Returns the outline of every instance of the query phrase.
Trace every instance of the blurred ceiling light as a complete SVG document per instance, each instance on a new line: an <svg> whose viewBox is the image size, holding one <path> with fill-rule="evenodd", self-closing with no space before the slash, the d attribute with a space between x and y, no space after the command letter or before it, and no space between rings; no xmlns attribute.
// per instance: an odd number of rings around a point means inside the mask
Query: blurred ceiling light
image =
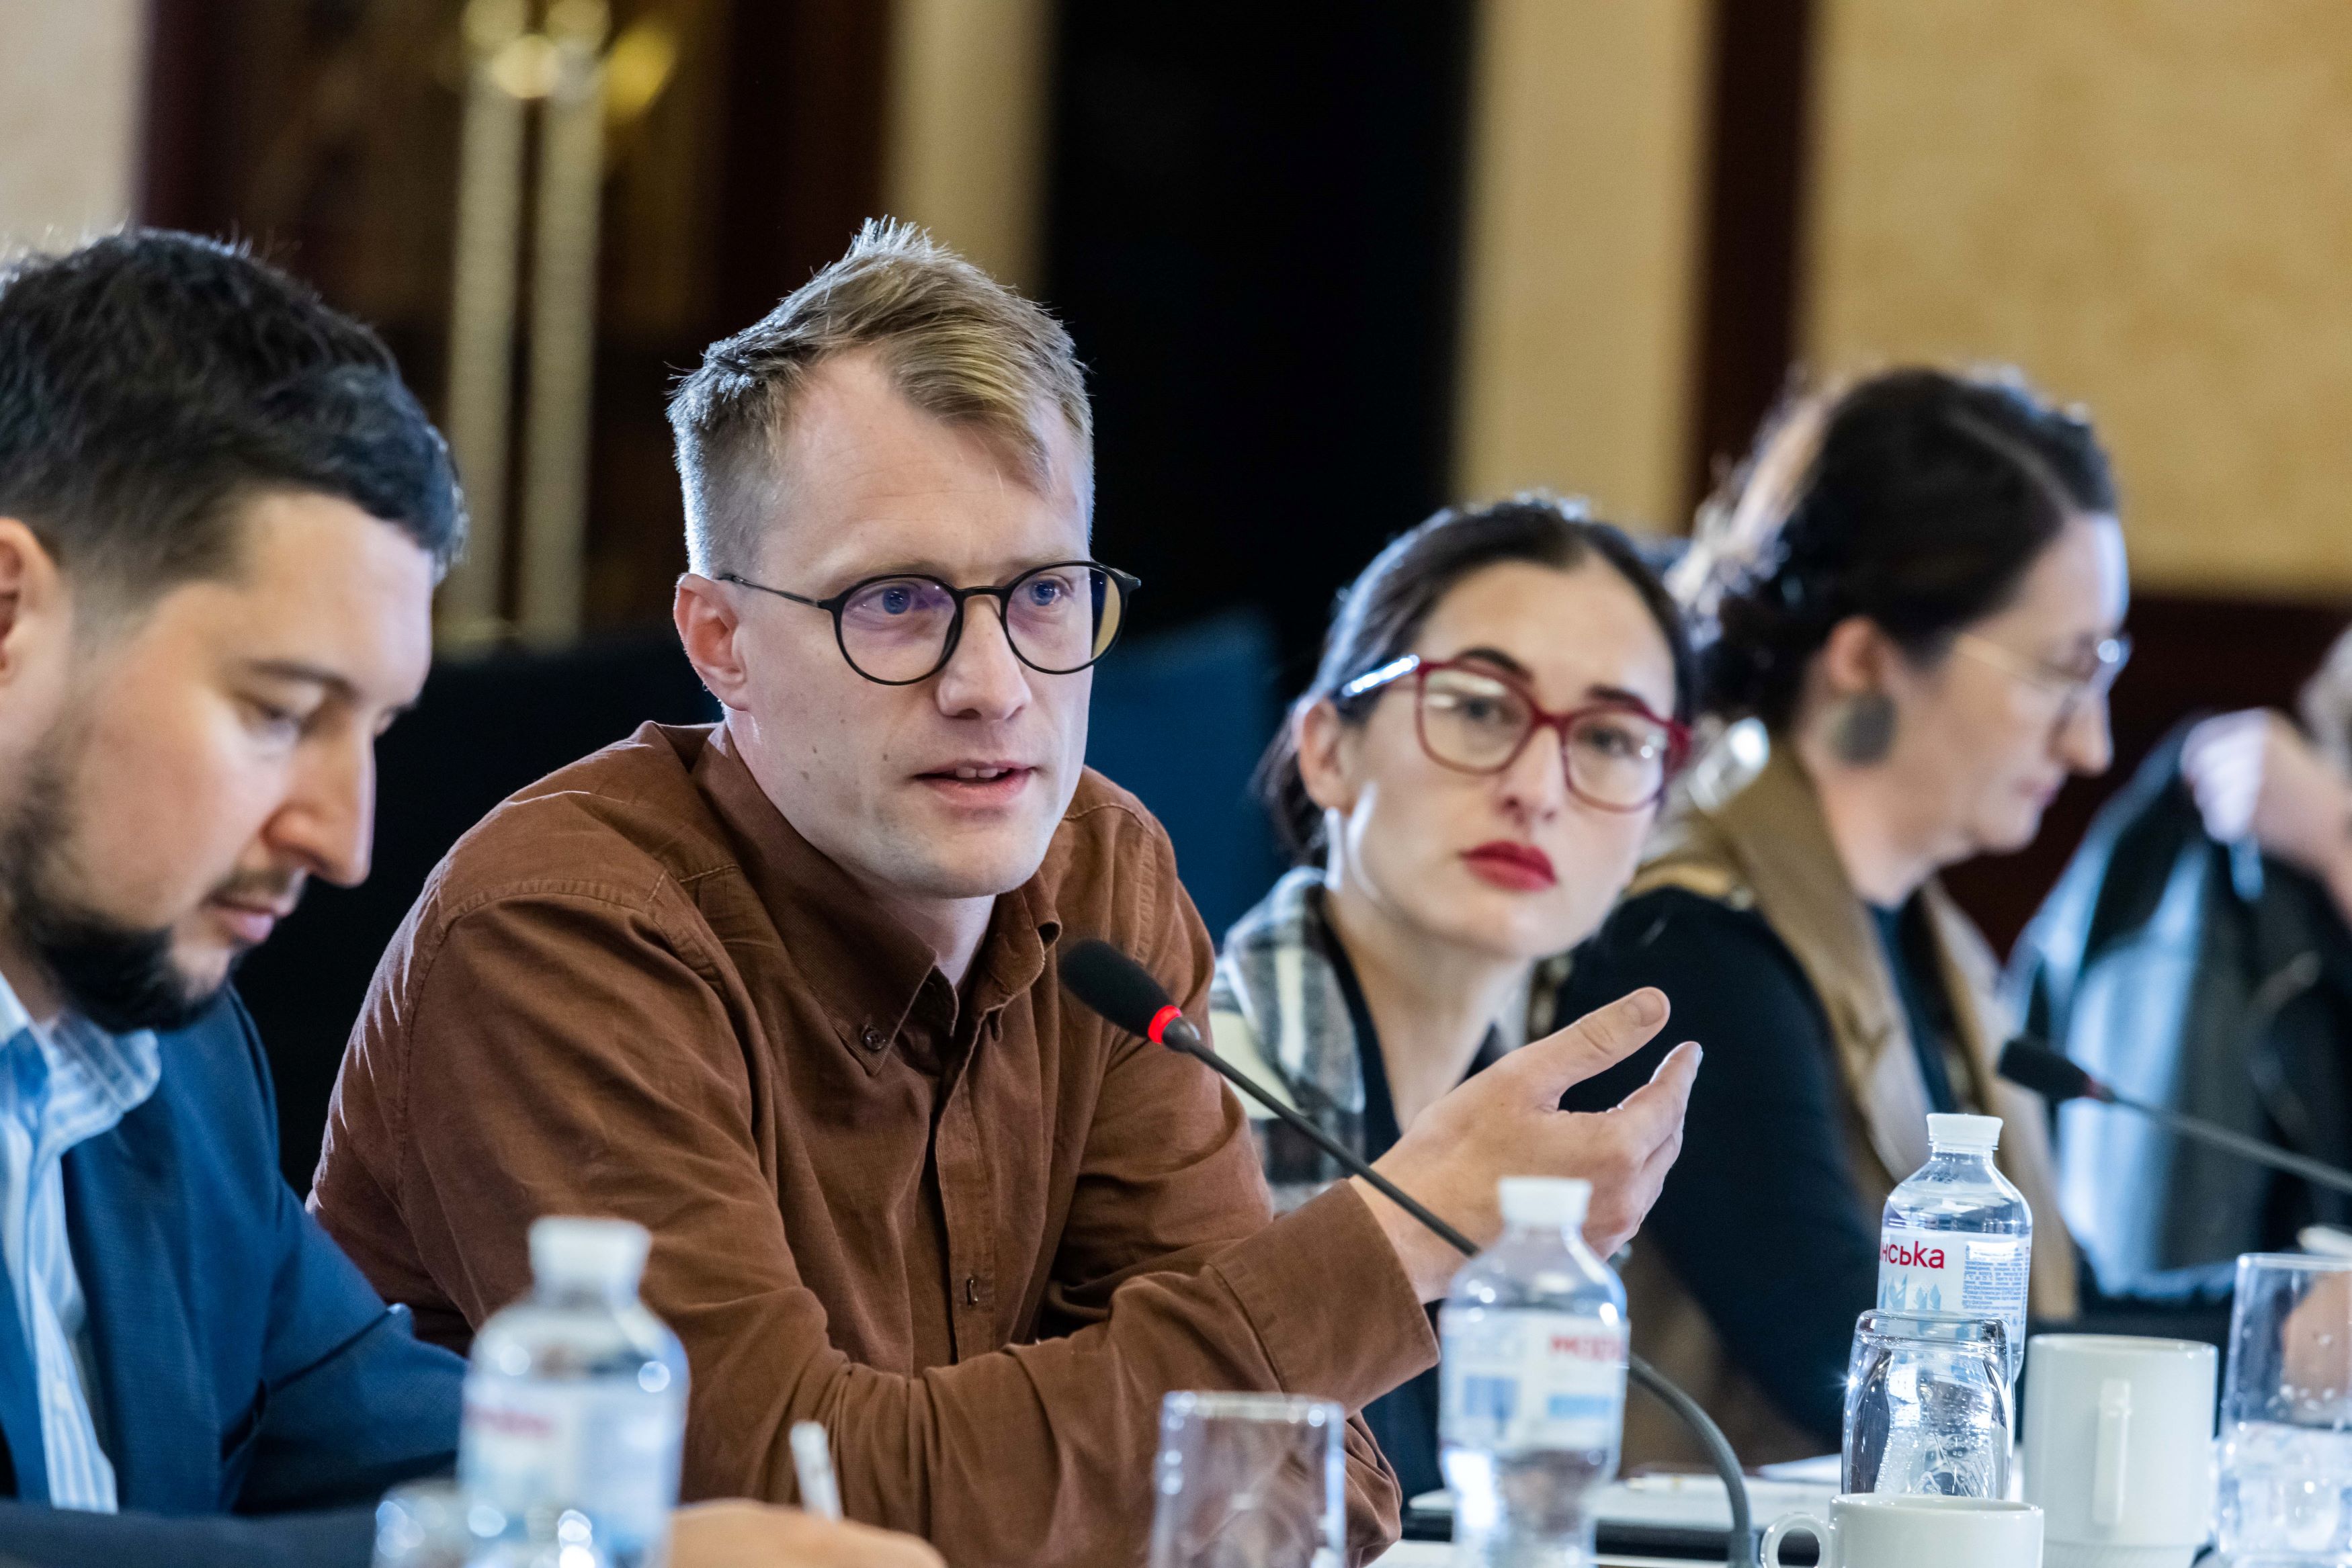
<svg viewBox="0 0 2352 1568"><path fill-rule="evenodd" d="M534 32L516 37L498 49L488 62L489 76L499 88L519 99L534 100L546 98L555 89L562 68L557 42L546 34Z"/></svg>
<svg viewBox="0 0 2352 1568"><path fill-rule="evenodd" d="M490 55L522 34L528 19L528 8L525 0L472 0L463 14L462 27L468 48L479 55Z"/></svg>
<svg viewBox="0 0 2352 1568"><path fill-rule="evenodd" d="M677 68L680 45L675 25L656 14L640 18L605 49L612 16L604 0L551 0L536 32L528 0L469 0L461 27L470 61L461 153L446 424L459 469L473 498L474 539L442 593L439 635L448 649L489 645L514 634L548 646L573 640L581 627L595 329L599 215L608 132L637 121L664 91ZM541 105L522 457L520 569L514 620L504 617L507 482L521 230L525 104Z"/></svg>
<svg viewBox="0 0 2352 1568"><path fill-rule="evenodd" d="M644 114L665 89L677 68L679 49L677 27L665 17L648 15L624 30L605 57L605 110L608 124L616 127L628 125Z"/></svg>

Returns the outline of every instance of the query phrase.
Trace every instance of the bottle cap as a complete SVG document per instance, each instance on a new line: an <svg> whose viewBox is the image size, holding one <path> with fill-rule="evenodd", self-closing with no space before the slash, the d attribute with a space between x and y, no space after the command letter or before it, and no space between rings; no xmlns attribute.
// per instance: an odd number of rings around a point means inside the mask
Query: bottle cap
<svg viewBox="0 0 2352 1568"><path fill-rule="evenodd" d="M1503 1219L1507 1227L1538 1227L1561 1229L1580 1228L1589 1206L1591 1184L1583 1179L1521 1176L1500 1178L1497 1194Z"/></svg>
<svg viewBox="0 0 2352 1568"><path fill-rule="evenodd" d="M646 1228L628 1220L550 1216L534 1221L529 1231L529 1246L535 1283L592 1287L606 1291L635 1290L649 1249L650 1237Z"/></svg>
<svg viewBox="0 0 2352 1568"><path fill-rule="evenodd" d="M1927 1118L1931 1148L1949 1148L1967 1151L1988 1151L1997 1148L2004 1125L1999 1116L1951 1113L1930 1113Z"/></svg>

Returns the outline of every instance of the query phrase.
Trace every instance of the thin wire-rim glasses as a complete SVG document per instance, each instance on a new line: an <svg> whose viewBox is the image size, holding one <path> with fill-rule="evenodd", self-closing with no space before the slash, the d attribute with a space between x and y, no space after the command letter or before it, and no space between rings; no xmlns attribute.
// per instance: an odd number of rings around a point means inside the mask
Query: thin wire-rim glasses
<svg viewBox="0 0 2352 1568"><path fill-rule="evenodd" d="M1476 657L1430 662L1408 653L1344 685L1336 695L1341 701L1365 695L1409 675L1413 679L1416 737L1425 755L1443 767L1477 776L1497 775L1515 764L1537 732L1550 727L1559 738L1565 783L1575 799L1597 810L1628 813L1649 809L1663 800L1688 757L1691 738L1687 727L1633 700L1601 701L1559 712L1544 709L1525 680ZM1517 739L1496 761L1478 765L1450 755L1431 742L1427 695L1430 677L1454 672L1467 673L1508 691L1525 708L1528 717ZM1656 780L1640 800L1612 800L1578 782L1578 757L1570 739L1580 727L1603 717L1633 718L1658 728L1665 745Z"/></svg>
<svg viewBox="0 0 2352 1568"><path fill-rule="evenodd" d="M1092 560L1077 559L1048 563L1029 569L1006 584L959 587L928 573L891 572L863 579L823 600L760 583L729 571L716 574L717 580L826 612L833 621L837 648L856 674L876 684L895 686L917 685L943 670L959 646L969 601L976 597L995 600L1009 647L1021 663L1044 674L1067 674L1087 669L1110 651L1122 629L1127 598L1141 586L1139 578ZM855 606L886 619L904 617L888 608L890 591L901 591L918 599L927 588L952 605L939 630L937 653L919 674L877 674L853 652L846 615ZM1087 652L1075 663L1055 661L1023 643L1035 630L1022 630L1029 616L1014 610L1017 594L1051 580L1052 573L1089 573ZM911 645L920 647L932 634L928 631ZM877 649L867 647L867 661L877 662ZM1052 605L1028 607L1051 613Z"/></svg>
<svg viewBox="0 0 2352 1568"><path fill-rule="evenodd" d="M2024 683L2060 697L2053 725L2062 729L2090 705L2105 701L2133 653L2133 639L2126 632L2098 640L2093 650L2094 667L2088 674L2063 671L1985 637L1962 631L1954 637L1958 649Z"/></svg>

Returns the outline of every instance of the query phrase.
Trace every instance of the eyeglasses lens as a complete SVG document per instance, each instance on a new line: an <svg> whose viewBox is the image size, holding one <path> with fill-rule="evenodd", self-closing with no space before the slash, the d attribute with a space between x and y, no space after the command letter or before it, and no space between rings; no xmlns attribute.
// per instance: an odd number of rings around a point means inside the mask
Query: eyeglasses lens
<svg viewBox="0 0 2352 1568"><path fill-rule="evenodd" d="M1466 670L1443 669L1431 671L1420 688L1420 717L1423 740L1434 760L1470 771L1487 771L1506 767L1523 743L1534 717L1526 699L1509 685Z"/></svg>
<svg viewBox="0 0 2352 1568"><path fill-rule="evenodd" d="M1668 733L1659 723L1633 713L1604 712L1584 716L1570 725L1564 747L1570 785L1578 795L1605 806L1629 810L1650 804L1664 787L1671 747Z"/></svg>
<svg viewBox="0 0 2352 1568"><path fill-rule="evenodd" d="M2062 725L2087 707L2105 704L2131 654L2132 645L2128 636L2105 640L2095 650L2093 667L2088 674L2074 675L2064 691L2059 715Z"/></svg>
<svg viewBox="0 0 2352 1568"><path fill-rule="evenodd" d="M1006 628L1015 650L1026 663L1045 673L1068 673L1086 667L1106 651L1117 634L1122 607L1119 584L1102 569L1080 563L1052 566L1022 577L1008 591Z"/></svg>
<svg viewBox="0 0 2352 1568"><path fill-rule="evenodd" d="M944 643L956 615L956 600L941 584L927 579L909 577L880 580L866 585L840 607L839 624L842 646L851 664L872 680L898 683L920 680L940 664Z"/></svg>

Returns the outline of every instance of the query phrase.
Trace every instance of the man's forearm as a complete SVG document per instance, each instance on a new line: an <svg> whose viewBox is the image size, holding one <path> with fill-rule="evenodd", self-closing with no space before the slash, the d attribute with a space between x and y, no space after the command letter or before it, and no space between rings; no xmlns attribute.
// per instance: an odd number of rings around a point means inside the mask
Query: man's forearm
<svg viewBox="0 0 2352 1568"><path fill-rule="evenodd" d="M1376 1221L1349 1190L1338 1188L1192 1270L1139 1275L1112 1296L1109 1318L1066 1337L1023 1345L904 1378L855 1366L832 1350L783 1373L778 1405L758 1412L743 1408L741 1388L696 1417L703 1433L755 1428L771 1451L759 1460L761 1488L775 1500L792 1500L786 1434L793 1419L822 1420L834 1437L845 1503L852 1517L927 1535L959 1563L1087 1563L1140 1552L1150 1517L1150 1477L1162 1395L1184 1388L1279 1391L1334 1397L1355 1408L1423 1369L1435 1356L1425 1314L1384 1246ZM1351 1433L1349 1484L1351 1538L1365 1552L1394 1538L1400 1504L1393 1477L1360 1426ZM699 1493L735 1485L705 1469Z"/></svg>

